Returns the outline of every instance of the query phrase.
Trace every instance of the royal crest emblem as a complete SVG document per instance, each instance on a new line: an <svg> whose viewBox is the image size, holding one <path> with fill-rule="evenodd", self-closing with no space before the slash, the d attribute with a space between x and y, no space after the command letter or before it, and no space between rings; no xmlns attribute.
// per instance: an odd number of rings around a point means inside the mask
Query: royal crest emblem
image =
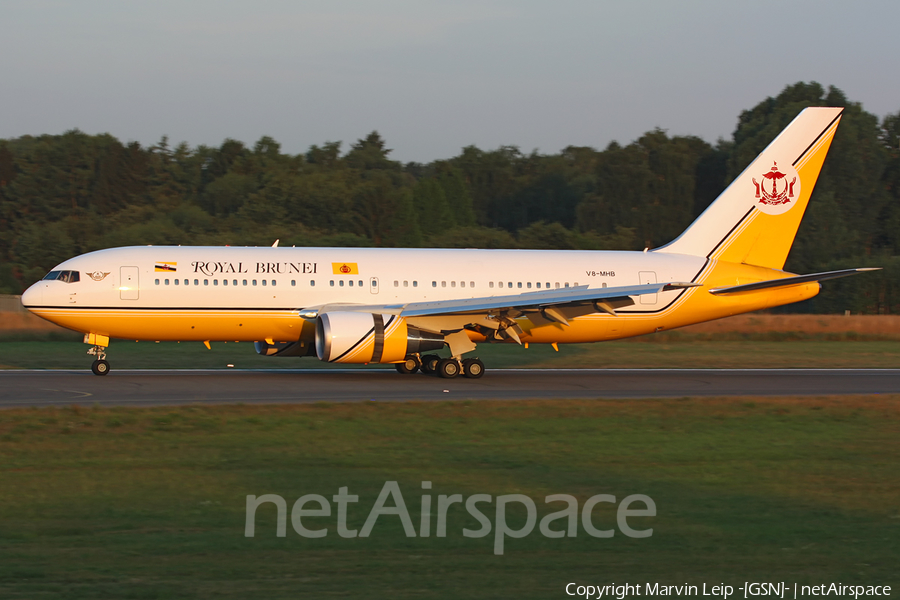
<svg viewBox="0 0 900 600"><path fill-rule="evenodd" d="M769 171L762 176L763 180L760 184L754 177L753 182L756 187L756 197L761 204L778 205L788 203L794 198L794 187L798 178L793 177L790 182L786 181L787 176L778 169L777 162ZM779 185L780 180L785 180L780 190ZM765 189L768 184L771 189Z"/></svg>
<svg viewBox="0 0 900 600"><path fill-rule="evenodd" d="M87 273L88 277L95 281L101 281L107 277L111 272L106 272L94 271L96 272Z"/></svg>
<svg viewBox="0 0 900 600"><path fill-rule="evenodd" d="M755 188L755 198L759 209L768 214L779 214L787 211L793 206L800 194L800 181L796 171L791 165L780 167L776 161L771 168L759 178L751 178Z"/></svg>

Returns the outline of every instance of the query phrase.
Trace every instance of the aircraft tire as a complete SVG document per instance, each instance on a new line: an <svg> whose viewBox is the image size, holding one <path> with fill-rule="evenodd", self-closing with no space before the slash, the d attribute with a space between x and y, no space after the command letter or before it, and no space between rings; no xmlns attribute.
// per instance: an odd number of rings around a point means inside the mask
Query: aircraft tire
<svg viewBox="0 0 900 600"><path fill-rule="evenodd" d="M437 367L437 371L440 376L449 379L454 378L461 373L461 366L459 362L452 358L447 358L439 360Z"/></svg>
<svg viewBox="0 0 900 600"><path fill-rule="evenodd" d="M484 375L485 370L483 362L476 358L464 360L462 364L463 375L467 378L475 379L480 378Z"/></svg>
<svg viewBox="0 0 900 600"><path fill-rule="evenodd" d="M428 374L434 374L437 372L437 368L438 364L441 359L438 355L426 355L421 358L421 369L423 373Z"/></svg>
<svg viewBox="0 0 900 600"><path fill-rule="evenodd" d="M396 363L395 367L398 372L402 374L413 374L419 370L419 366L418 362L415 357L408 357L401 363Z"/></svg>
<svg viewBox="0 0 900 600"><path fill-rule="evenodd" d="M108 374L110 369L109 363L105 360L96 360L91 364L91 369L94 374L98 376L104 376Z"/></svg>

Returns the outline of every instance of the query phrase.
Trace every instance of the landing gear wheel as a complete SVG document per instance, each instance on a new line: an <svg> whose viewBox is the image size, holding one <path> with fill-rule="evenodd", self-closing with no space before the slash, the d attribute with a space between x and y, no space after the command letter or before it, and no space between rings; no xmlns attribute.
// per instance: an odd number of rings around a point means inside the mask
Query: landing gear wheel
<svg viewBox="0 0 900 600"><path fill-rule="evenodd" d="M395 367L398 372L402 374L412 374L419 370L419 363L416 357L407 357L404 362L395 364Z"/></svg>
<svg viewBox="0 0 900 600"><path fill-rule="evenodd" d="M428 374L432 374L436 373L438 368L438 364L441 359L438 355L426 355L421 358L421 369L423 373Z"/></svg>
<svg viewBox="0 0 900 600"><path fill-rule="evenodd" d="M463 375L468 378L476 379L482 377L485 370L483 362L476 358L467 359L462 362Z"/></svg>
<svg viewBox="0 0 900 600"><path fill-rule="evenodd" d="M94 374L98 376L104 376L108 374L110 369L109 363L105 360L95 360L92 364L91 369Z"/></svg>
<svg viewBox="0 0 900 600"><path fill-rule="evenodd" d="M440 376L444 378L455 378L461 371L461 366L458 361L452 358L446 358L440 360L437 365L437 371Z"/></svg>

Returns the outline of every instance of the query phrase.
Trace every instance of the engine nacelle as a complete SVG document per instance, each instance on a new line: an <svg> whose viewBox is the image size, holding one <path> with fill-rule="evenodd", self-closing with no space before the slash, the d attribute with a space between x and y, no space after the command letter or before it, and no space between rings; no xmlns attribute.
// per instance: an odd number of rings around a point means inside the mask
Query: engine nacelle
<svg viewBox="0 0 900 600"><path fill-rule="evenodd" d="M404 360L408 355L441 349L444 345L443 335L425 331L408 325L406 319L393 315L346 311L320 314L317 318L316 327L316 351L320 360L328 362L351 363L392 363Z"/></svg>

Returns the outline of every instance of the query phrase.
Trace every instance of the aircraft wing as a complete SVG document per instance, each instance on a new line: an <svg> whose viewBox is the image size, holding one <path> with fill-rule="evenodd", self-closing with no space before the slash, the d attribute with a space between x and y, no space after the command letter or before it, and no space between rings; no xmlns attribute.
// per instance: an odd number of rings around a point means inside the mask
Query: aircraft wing
<svg viewBox="0 0 900 600"><path fill-rule="evenodd" d="M435 301L414 302L403 304L364 305L342 304L330 304L320 308L318 312L331 312L341 310L348 310L360 312L378 312L406 317L447 316L452 315L484 315L515 311L522 313L535 310L581 305L598 305L591 312L608 312L614 315L614 308L634 304L630 297L700 286L695 283L670 282L601 288L582 286L508 295Z"/></svg>

